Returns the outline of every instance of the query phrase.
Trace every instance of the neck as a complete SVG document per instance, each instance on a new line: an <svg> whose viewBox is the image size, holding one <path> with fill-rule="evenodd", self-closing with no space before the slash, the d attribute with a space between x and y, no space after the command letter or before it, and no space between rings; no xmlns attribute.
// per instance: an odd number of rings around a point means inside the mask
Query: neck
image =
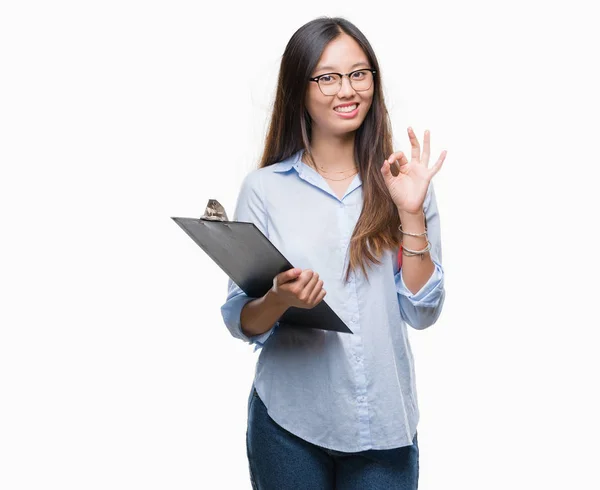
<svg viewBox="0 0 600 490"><path fill-rule="evenodd" d="M317 166L322 169L328 172L333 172L345 170L354 169L356 165L354 155L354 144L355 134L354 132L339 136L334 136L330 135L324 136L314 132L311 139L312 155Z"/></svg>

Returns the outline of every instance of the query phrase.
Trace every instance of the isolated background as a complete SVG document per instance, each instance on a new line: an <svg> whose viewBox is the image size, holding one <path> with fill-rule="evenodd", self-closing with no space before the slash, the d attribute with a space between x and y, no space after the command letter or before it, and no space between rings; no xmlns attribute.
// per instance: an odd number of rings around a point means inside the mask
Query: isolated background
<svg viewBox="0 0 600 490"><path fill-rule="evenodd" d="M425 128L432 132L432 163L447 148L446 164L434 179L441 217L447 300L440 320L427 331L410 331L416 362L420 407L421 489L598 489L597 442L599 436L597 283L598 129L597 22L582 2L371 1L266 2L120 1L4 1L0 8L0 251L0 487L4 489L250 489L245 443L247 401L256 359L251 347L229 336L218 310L226 296L226 276L169 217L200 217L209 198L217 198L232 215L241 180L258 163L282 52L295 29L319 15L344 15L365 33L378 56L398 150L410 149L405 127L412 125L421 141Z"/></svg>

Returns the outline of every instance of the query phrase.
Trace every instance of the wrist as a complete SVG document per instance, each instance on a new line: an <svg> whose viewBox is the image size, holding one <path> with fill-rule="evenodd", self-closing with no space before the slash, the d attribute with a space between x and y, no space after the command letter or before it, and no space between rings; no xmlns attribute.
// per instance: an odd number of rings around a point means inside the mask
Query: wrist
<svg viewBox="0 0 600 490"><path fill-rule="evenodd" d="M423 214L424 214L424 210L423 206L421 206L417 209L414 211L408 211L404 209L397 206L396 207L397 211L399 215L414 216L419 216Z"/></svg>
<svg viewBox="0 0 600 490"><path fill-rule="evenodd" d="M281 309L284 311L289 307L280 297L273 289L269 289L269 290L265 295L264 299L266 303L272 306L272 307Z"/></svg>
<svg viewBox="0 0 600 490"><path fill-rule="evenodd" d="M413 231L413 227L418 232L424 230L425 226L425 216L422 207L418 212L414 213L407 212L402 210L398 210L400 221L404 230L407 231Z"/></svg>

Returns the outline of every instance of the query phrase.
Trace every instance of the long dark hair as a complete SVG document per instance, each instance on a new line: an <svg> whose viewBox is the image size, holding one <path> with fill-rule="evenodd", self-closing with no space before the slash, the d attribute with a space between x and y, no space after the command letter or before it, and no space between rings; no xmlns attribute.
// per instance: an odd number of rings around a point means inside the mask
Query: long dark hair
<svg viewBox="0 0 600 490"><path fill-rule="evenodd" d="M350 241L350 258L345 277L346 282L351 272L360 266L364 275L368 278L367 267L371 263L381 264L379 259L385 249L393 249L399 245L398 227L400 222L398 213L385 184L380 169L384 161L393 152L391 126L381 87L381 72L377 59L369 42L360 30L348 20L341 18L320 17L300 27L289 40L282 57L272 115L259 168L269 166L285 159L302 149L311 155L311 120L304 101L309 79L328 43L340 35L347 34L357 42L365 53L372 68L376 71L372 104L365 118L355 135L354 155L362 182L363 190L363 208Z"/></svg>

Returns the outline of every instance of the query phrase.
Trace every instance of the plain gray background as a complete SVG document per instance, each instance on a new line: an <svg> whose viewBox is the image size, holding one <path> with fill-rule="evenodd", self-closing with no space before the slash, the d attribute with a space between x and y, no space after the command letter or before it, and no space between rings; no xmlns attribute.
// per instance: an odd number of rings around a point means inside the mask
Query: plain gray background
<svg viewBox="0 0 600 490"><path fill-rule="evenodd" d="M441 217L447 300L438 323L424 332L411 331L420 403L421 489L598 489L597 471L598 405L596 224L597 220L598 129L597 25L584 2L341 2L305 1L289 5L279 2L147 2L124 0L96 2L3 2L0 11L0 217L2 221L0 336L0 487L7 489L188 489L197 488L250 489L245 446L246 405L256 359L251 347L229 336L218 311L226 296L226 275L171 221L170 216L200 217L209 198L217 198L232 215L242 178L258 164L281 55L294 30L319 15L344 15L364 31L378 56L398 150L410 150L405 128L411 124L422 142L424 129L431 130L432 165L443 149L449 150L443 168L434 179Z"/></svg>

